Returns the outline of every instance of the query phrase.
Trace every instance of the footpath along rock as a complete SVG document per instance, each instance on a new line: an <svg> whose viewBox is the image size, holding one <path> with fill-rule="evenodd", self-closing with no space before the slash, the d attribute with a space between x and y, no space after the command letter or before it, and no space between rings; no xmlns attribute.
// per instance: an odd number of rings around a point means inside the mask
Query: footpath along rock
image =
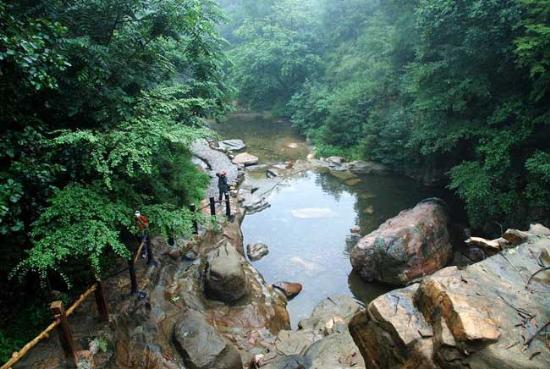
<svg viewBox="0 0 550 369"><path fill-rule="evenodd" d="M225 341L205 319L201 314L193 310L189 310L184 313L182 319L174 326L174 343L181 355L186 365L192 369L242 369L243 365L240 355L233 345Z"/></svg>
<svg viewBox="0 0 550 369"><path fill-rule="evenodd" d="M515 248L506 249L498 254L460 270L456 267L447 267L423 279L420 283L382 295L370 303L367 309L356 314L349 324L350 332L370 367L380 369L388 368L481 369L497 368L508 369L528 369L547 368L550 361L547 335L550 318L550 296L540 291L547 291L550 286L550 271L545 269L550 263L550 236L521 233L528 236L526 241Z"/></svg>
<svg viewBox="0 0 550 369"><path fill-rule="evenodd" d="M403 285L415 279L432 273L444 267L452 255L452 248L447 227L448 219L443 201L435 198L422 201L413 208L403 211L398 215L382 224L379 228L361 239L352 250L350 255L352 266L364 280L370 282L375 280L396 285Z"/></svg>

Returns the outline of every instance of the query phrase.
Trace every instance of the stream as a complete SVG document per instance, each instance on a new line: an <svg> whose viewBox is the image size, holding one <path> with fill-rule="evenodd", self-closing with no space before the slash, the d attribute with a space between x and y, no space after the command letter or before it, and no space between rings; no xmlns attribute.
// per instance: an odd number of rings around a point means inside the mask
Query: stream
<svg viewBox="0 0 550 369"><path fill-rule="evenodd" d="M308 317L316 305L327 296L340 295L349 295L366 304L392 288L381 284L363 282L352 270L349 258L349 251L353 244L347 240L352 227L360 226L362 236L370 233L386 220L404 209L412 207L419 201L427 197L442 196L441 192L421 186L413 180L400 176L360 176L354 185L347 184L334 173L327 171L312 170L295 174L279 183L268 196L269 208L260 212L245 216L242 226L245 244L261 242L269 245L269 254L262 259L253 263L269 284L281 281L297 282L303 284L303 291L287 305L293 329L300 320ZM268 115L253 113L232 114L223 122L212 127L225 139L241 138L247 145L247 152L259 157L261 164L273 164L290 160L305 159L310 150L305 141L287 122L275 120ZM264 174L249 172L249 177L259 185L268 181Z"/></svg>

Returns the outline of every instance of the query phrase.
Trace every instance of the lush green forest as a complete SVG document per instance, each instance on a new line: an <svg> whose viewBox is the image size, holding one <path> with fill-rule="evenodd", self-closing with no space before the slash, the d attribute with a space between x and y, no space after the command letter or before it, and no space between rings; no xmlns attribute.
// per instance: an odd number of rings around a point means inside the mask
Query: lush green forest
<svg viewBox="0 0 550 369"><path fill-rule="evenodd" d="M230 77L238 92L237 99L243 108L272 110L275 114L286 117L315 143L320 156L338 155L381 162L396 170L431 183L448 186L464 200L472 226L493 222L519 226L530 220L548 221L550 212L550 29L550 0L413 0L322 0L240 1L224 0L223 4L232 21L222 29L224 36L232 42L229 52L234 66Z"/></svg>
<svg viewBox="0 0 550 369"><path fill-rule="evenodd" d="M140 208L150 219L153 232L163 234L190 232L192 215L187 206L201 199L209 177L198 172L190 161L189 142L207 134L203 118L220 116L227 108L228 98L224 75L226 60L216 27L222 16L215 2L200 0L101 0L79 1L24 0L15 2L0 1L0 117L2 129L0 136L0 243L2 258L0 273L0 298L2 302L0 328L0 362L9 357L15 348L28 340L51 319L47 306L50 290L68 291L67 286L83 287L106 272L113 261L129 256L128 241L134 231L133 212Z"/></svg>
<svg viewBox="0 0 550 369"><path fill-rule="evenodd" d="M477 228L491 222L520 226L531 221L550 222L550 0L213 0L0 0L0 224L0 363L51 319L46 306L54 289L64 298L111 270L113 261L128 258L130 241L135 239L134 210L141 209L150 219L153 233L168 235L190 233L192 217L187 205L200 201L209 179L192 165L189 145L193 140L210 134L204 120L220 118L236 104L241 109L268 110L287 119L314 143L319 156L337 155L380 162L401 173L454 190L465 202L471 225Z"/></svg>

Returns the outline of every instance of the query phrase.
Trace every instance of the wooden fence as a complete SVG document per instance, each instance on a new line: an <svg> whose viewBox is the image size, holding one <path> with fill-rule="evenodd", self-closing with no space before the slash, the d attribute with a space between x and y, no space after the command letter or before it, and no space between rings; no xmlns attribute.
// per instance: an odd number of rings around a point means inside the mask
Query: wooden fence
<svg viewBox="0 0 550 369"><path fill-rule="evenodd" d="M0 369L10 369L18 362L34 347L42 340L48 338L53 331L57 328L60 341L66 357L76 367L78 359L77 352L72 336L72 331L67 319L91 294L95 295L96 304L99 316L102 321L108 321L109 317L108 306L106 301L102 281L97 281L77 298L66 311L62 301L55 301L51 303L50 309L55 320L32 340L23 346L18 352L13 352L11 359L1 366ZM117 272L106 278L108 279L121 273L127 270L129 271L130 285L130 294L135 295L142 296L143 292L139 292L137 277L135 269L135 264L142 255L143 247L146 247L147 264L155 264L149 238L150 237L144 236L137 250L128 261L128 267ZM228 218L231 217L230 201L228 196L225 196L225 202L226 208L225 214ZM210 197L209 202L210 212L212 216L216 216L215 203L215 199ZM195 218L193 221L193 233L198 235L198 224ZM196 211L196 205L190 205L190 209L194 214Z"/></svg>

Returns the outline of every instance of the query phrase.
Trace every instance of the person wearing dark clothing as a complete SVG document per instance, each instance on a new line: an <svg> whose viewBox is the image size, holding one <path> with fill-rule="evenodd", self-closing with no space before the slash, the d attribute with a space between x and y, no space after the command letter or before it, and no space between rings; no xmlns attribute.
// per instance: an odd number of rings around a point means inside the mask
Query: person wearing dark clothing
<svg viewBox="0 0 550 369"><path fill-rule="evenodd" d="M221 203L224 195L226 200L228 198L229 186L227 179L227 175L225 171L216 174L218 178L219 199L220 204Z"/></svg>
<svg viewBox="0 0 550 369"><path fill-rule="evenodd" d="M141 253L141 257L143 258L147 257L147 264L156 264L153 258L149 235L149 222L147 217L141 214L139 210L136 210L135 215L136 224L141 233L141 242L144 242L144 246Z"/></svg>

